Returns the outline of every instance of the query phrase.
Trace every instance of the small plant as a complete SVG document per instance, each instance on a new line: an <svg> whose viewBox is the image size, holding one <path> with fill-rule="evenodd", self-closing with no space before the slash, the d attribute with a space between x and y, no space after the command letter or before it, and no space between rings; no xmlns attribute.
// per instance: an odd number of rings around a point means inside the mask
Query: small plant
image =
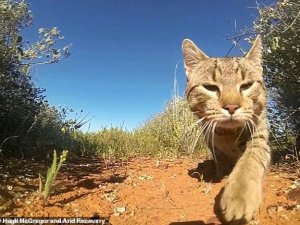
<svg viewBox="0 0 300 225"><path fill-rule="evenodd" d="M43 190L43 184L40 173L39 176L39 192L42 193L44 200L45 203L50 195L50 194L53 187L53 184L60 169L62 165L66 160L67 159L68 151L64 149L60 157L59 163L57 165L57 155L56 150L54 150L52 163L51 168L48 169L47 174L45 185Z"/></svg>

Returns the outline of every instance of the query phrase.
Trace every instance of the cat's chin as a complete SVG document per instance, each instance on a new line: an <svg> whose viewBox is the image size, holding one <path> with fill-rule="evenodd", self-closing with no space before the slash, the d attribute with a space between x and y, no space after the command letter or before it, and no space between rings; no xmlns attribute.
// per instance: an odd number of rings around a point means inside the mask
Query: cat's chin
<svg viewBox="0 0 300 225"><path fill-rule="evenodd" d="M245 121L233 119L222 119L217 122L217 127L231 129L242 127L246 126L245 125Z"/></svg>

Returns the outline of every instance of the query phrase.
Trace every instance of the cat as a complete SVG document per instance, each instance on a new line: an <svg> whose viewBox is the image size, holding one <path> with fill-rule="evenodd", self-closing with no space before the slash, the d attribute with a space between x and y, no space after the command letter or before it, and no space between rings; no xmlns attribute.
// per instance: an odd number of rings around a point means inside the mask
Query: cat
<svg viewBox="0 0 300 225"><path fill-rule="evenodd" d="M215 208L217 208L217 215L222 222L233 224L245 224L252 220L257 214L262 198L262 187L265 174L270 162L270 150L268 144L268 136L269 136L266 112L266 91L263 76L262 59L262 45L260 36L258 34L251 48L244 57L231 57L219 58L209 57L201 50L189 39L185 39L182 44L182 48L185 70L187 78L186 95L189 106L191 110L199 119L205 134L205 140L214 157L218 176L222 177L229 174L225 185L219 194L219 200L215 202Z"/></svg>

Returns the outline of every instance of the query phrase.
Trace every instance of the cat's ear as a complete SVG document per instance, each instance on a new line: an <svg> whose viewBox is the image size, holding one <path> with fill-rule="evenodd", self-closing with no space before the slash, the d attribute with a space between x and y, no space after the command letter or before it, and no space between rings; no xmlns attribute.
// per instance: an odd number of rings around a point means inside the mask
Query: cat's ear
<svg viewBox="0 0 300 225"><path fill-rule="evenodd" d="M262 49L262 43L260 35L257 35L257 36L251 48L247 54L246 54L245 58L254 62L257 64L261 65Z"/></svg>
<svg viewBox="0 0 300 225"><path fill-rule="evenodd" d="M182 43L182 50L185 68L188 74L191 69L192 69L201 61L209 58L206 54L197 47L192 41L188 39L184 39Z"/></svg>

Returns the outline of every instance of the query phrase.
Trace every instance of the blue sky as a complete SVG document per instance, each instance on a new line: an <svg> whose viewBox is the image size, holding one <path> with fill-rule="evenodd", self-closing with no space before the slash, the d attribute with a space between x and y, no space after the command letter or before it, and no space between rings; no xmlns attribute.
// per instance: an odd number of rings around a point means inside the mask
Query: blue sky
<svg viewBox="0 0 300 225"><path fill-rule="evenodd" d="M184 38L190 38L203 50L210 56L224 56L231 46L231 42L226 39L226 35L234 32L235 22L239 30L245 26L251 27L257 15L255 0L128 0L28 0L34 17L34 24L26 30L24 39L32 41L37 40L39 27L49 27L58 26L65 38L62 44L72 44L70 57L61 61L57 64L39 66L32 71L37 86L47 88L45 93L51 105L67 106L77 111L83 110L94 117L90 125L90 130L94 131L104 126L118 126L123 124L128 130L137 127L153 115L161 111L166 103L172 98L173 84L176 64L181 58L181 43ZM181 94L185 85L185 76L182 63L178 64L177 74ZM238 54L237 50L232 54Z"/></svg>

